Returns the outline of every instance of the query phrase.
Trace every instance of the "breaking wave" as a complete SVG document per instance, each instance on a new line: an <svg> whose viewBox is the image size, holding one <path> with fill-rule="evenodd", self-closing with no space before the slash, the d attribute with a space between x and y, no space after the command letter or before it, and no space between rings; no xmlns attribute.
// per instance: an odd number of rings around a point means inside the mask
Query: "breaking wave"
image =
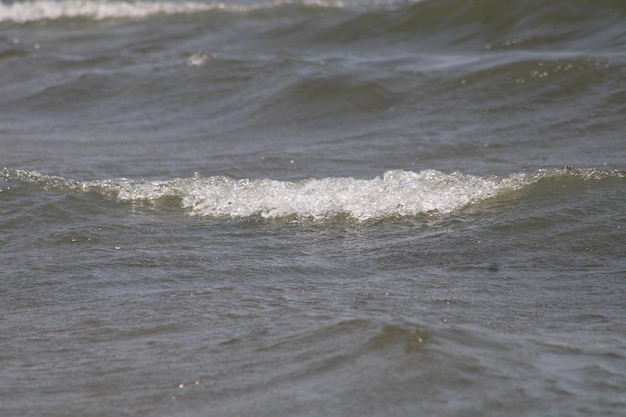
<svg viewBox="0 0 626 417"><path fill-rule="evenodd" d="M95 20L122 18L144 18L155 15L187 14L217 10L236 13L248 12L286 5L299 5L307 7L324 7L341 8L349 6L352 2L316 0L279 0L247 4L234 4L230 2L210 2L188 1L181 2L169 1L154 2L150 1L130 1L82 0L63 0L59 1L47 0L34 0L36 1L16 2L9 4L0 3L0 21L10 21L18 23L23 23L42 20L53 20L65 18L87 18ZM373 4L380 5L393 3L393 1L380 1Z"/></svg>
<svg viewBox="0 0 626 417"><path fill-rule="evenodd" d="M250 218L273 219L290 218L313 221L336 218L345 218L361 221L412 216L444 216L489 199L506 195L523 189L543 180L571 177L582 181L612 177L625 177L624 173L571 168L542 170L534 173L517 173L504 177L493 176L485 177L469 175L456 172L447 174L436 170L416 172L396 170L386 172L383 176L370 179L340 178L307 179L293 182L268 179L235 179L227 177L203 177L196 175L192 177L153 181L148 180L112 179L85 181L68 180L61 177L44 175L35 171L12 170L6 168L1 171L0 183L14 181L32 183L43 189L81 193L94 192L122 202L158 205L162 201L175 199L191 216L234 219Z"/></svg>

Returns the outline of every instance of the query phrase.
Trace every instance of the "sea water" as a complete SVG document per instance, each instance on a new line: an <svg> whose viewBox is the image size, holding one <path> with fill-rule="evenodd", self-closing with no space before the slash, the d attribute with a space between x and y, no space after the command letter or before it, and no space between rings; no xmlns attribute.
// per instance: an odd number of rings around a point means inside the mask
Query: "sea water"
<svg viewBox="0 0 626 417"><path fill-rule="evenodd" d="M626 7L619 1L315 1L178 2L174 1L35 0L0 2L0 416L16 416L622 416L626 407L626 136Z"/></svg>

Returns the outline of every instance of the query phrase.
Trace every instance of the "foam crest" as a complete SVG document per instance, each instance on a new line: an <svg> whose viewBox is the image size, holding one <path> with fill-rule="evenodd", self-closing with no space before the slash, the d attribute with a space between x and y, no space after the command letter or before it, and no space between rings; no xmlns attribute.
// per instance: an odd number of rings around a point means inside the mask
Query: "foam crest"
<svg viewBox="0 0 626 417"><path fill-rule="evenodd" d="M10 21L21 23L42 20L54 20L62 18L87 18L95 20L100 20L114 18L142 18L153 15L162 14L168 14L191 13L216 9L223 9L227 7L224 3L205 3L185 2L181 3L171 2L148 2L144 1L132 2L96 0L65 0L59 1L43 0L24 2L17 2L7 5L0 3L0 21Z"/></svg>
<svg viewBox="0 0 626 417"><path fill-rule="evenodd" d="M114 195L119 201L154 203L163 198L179 198L182 206L195 216L215 218L237 218L256 217L269 219L294 218L301 220L317 220L342 217L363 221L382 218L438 214L449 214L463 207L521 187L526 182L523 174L503 178L491 177L485 178L458 173L446 174L432 169L418 173L406 171L390 171L374 179L335 178L313 179L291 182L267 179L251 180L238 180L226 177L176 179L167 181L144 181L112 180L83 183L83 189L95 189Z"/></svg>
<svg viewBox="0 0 626 417"><path fill-rule="evenodd" d="M362 221L410 216L445 216L488 199L502 196L530 186L542 180L572 178L577 181L600 180L613 177L626 178L625 172L570 168L543 170L532 173L517 173L504 177L493 176L481 177L456 172L447 174L436 170L416 172L396 170L386 172L383 176L370 179L340 178L307 179L293 182L268 179L235 179L227 177L203 177L196 175L192 177L158 181L115 179L84 181L67 180L61 177L44 175L35 171L11 170L6 168L0 171L0 183L15 181L34 184L43 189L81 193L94 192L122 202L159 205L166 201L174 201L193 216L208 218L240 219L245 218L316 220L345 218Z"/></svg>
<svg viewBox="0 0 626 417"><path fill-rule="evenodd" d="M34 0L36 1L17 2L10 4L0 3L0 21L10 21L18 23L23 23L42 20L54 20L64 18L85 18L97 20L120 18L144 18L155 15L187 14L215 10L238 13L289 5L300 5L308 7L321 7L342 8L350 5L342 1L322 0L280 0L247 4L235 4L227 2L199 2L189 1L185 2L163 1L118 1L96 0ZM393 3L384 1L375 5Z"/></svg>

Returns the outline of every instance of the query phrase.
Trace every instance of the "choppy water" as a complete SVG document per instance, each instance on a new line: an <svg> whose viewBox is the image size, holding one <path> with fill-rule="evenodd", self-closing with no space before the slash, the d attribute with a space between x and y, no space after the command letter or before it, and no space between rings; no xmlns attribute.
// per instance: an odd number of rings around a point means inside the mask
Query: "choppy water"
<svg viewBox="0 0 626 417"><path fill-rule="evenodd" d="M622 1L335 1L145 2L40 1L0 3L0 416L199 416L621 416L626 408L626 136L626 7Z"/></svg>

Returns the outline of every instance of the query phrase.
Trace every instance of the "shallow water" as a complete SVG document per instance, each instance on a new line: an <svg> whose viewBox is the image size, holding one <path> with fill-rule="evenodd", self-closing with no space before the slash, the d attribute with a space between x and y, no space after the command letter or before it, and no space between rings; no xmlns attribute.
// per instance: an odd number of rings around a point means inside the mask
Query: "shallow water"
<svg viewBox="0 0 626 417"><path fill-rule="evenodd" d="M86 2L13 2L0 4L0 395L2 416L148 415L271 416L365 415L388 416L620 416L626 406L625 206L626 10L619 1L467 2L458 0L322 2Z"/></svg>

